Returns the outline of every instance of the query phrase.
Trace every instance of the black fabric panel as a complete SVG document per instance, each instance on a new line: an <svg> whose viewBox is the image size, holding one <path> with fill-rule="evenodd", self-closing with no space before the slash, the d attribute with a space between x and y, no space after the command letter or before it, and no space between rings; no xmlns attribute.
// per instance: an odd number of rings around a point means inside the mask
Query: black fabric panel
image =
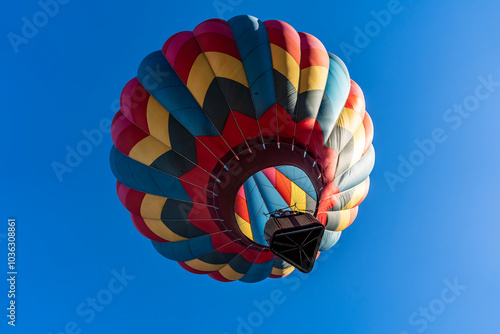
<svg viewBox="0 0 500 334"><path fill-rule="evenodd" d="M229 262L230 267L235 271L239 273L247 273L250 268L251 268L252 264L253 263L248 262L242 255L239 255Z"/></svg>
<svg viewBox="0 0 500 334"><path fill-rule="evenodd" d="M216 251L209 253L198 258L200 260L207 263L212 264L223 264L228 263L239 254L229 253L223 253Z"/></svg>
<svg viewBox="0 0 500 334"><path fill-rule="evenodd" d="M168 174L176 177L180 177L191 170L197 166L192 163L183 157L176 152L172 150L170 150L157 158L150 166L153 167Z"/></svg>
<svg viewBox="0 0 500 334"><path fill-rule="evenodd" d="M169 133L170 142L172 149L179 153L180 155L184 156L193 162L197 164L196 140L192 134L171 115L169 115L168 133Z"/></svg>
<svg viewBox="0 0 500 334"><path fill-rule="evenodd" d="M230 109L216 79L214 79L207 90L203 104L203 110L214 125L218 132L222 135L228 117L230 113Z"/></svg>
<svg viewBox="0 0 500 334"><path fill-rule="evenodd" d="M193 204L188 202L184 202L170 199L167 199L162 210L161 217L162 220L182 220L187 219L192 208Z"/></svg>
<svg viewBox="0 0 500 334"><path fill-rule="evenodd" d="M217 80L220 86L229 105L233 110L255 119L256 119L256 115L253 104L249 88L246 87L238 82L234 81L230 79L218 77Z"/></svg>
<svg viewBox="0 0 500 334"><path fill-rule="evenodd" d="M293 120L295 116L294 116L298 95L297 91L291 82L282 74L278 71L274 70L275 88L276 99L276 103L286 110L292 117Z"/></svg>
<svg viewBox="0 0 500 334"><path fill-rule="evenodd" d="M336 121L336 119L333 119L333 113L334 113L332 104L329 98L326 93L324 93L322 99L320 107L319 112L316 118L322 130L323 136L326 140L330 137Z"/></svg>
<svg viewBox="0 0 500 334"><path fill-rule="evenodd" d="M189 239L201 236L208 234L191 224L189 221L184 221L170 220L162 219L162 221L166 227L167 227L173 232L182 237Z"/></svg>
<svg viewBox="0 0 500 334"><path fill-rule="evenodd" d="M299 94L297 113L298 113L297 118L297 122L307 119L311 118L316 119L324 94L324 90L311 90Z"/></svg>

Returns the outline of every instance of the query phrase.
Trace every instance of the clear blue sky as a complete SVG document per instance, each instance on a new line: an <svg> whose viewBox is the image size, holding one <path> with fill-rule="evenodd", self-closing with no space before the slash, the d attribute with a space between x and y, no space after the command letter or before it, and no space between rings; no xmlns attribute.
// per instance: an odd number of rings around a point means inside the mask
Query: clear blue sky
<svg viewBox="0 0 500 334"><path fill-rule="evenodd" d="M500 215L498 208L500 181L499 127L500 121L500 5L494 1L401 1L400 7L392 7L392 1L304 1L222 0L217 3L233 3L218 12L211 1L66 1L51 18L38 13L43 7L34 0L5 3L1 14L0 55L3 66L1 151L2 155L0 247L1 277L6 277L6 249L7 217L17 218L17 328L7 326L7 280L0 282L0 332L5 333L209 333L384 333L500 333ZM167 37L181 30L191 30L201 21L223 15L226 19L239 14L251 14L263 20L278 19L319 38L327 48L345 61L352 77L362 87L375 128L376 164L371 176L371 188L354 224L343 233L338 245L317 263L314 272L308 275L293 273L289 279L267 280L257 284L223 283L189 273L157 254L148 240L136 231L118 199L108 157L112 142L108 133L93 144L88 155L73 163L72 171L57 177L52 163L66 164L67 146L74 150L85 137L83 131L98 129L117 112L116 101L125 83L135 75L138 64L147 53L160 49ZM383 28L376 22L372 12L393 8L390 20ZM40 24L37 32L23 29L24 19ZM368 40L357 37L358 30L372 29ZM98 296L105 303L92 308L89 303ZM404 169L402 159L418 165ZM416 141L426 144L423 154Z"/></svg>

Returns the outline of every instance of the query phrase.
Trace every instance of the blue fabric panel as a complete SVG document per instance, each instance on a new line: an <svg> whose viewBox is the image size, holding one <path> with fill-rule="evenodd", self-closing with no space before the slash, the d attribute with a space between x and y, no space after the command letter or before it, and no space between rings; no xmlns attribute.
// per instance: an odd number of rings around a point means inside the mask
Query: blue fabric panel
<svg viewBox="0 0 500 334"><path fill-rule="evenodd" d="M367 178L370 174L374 166L375 158L375 153L374 149L372 145L361 159L355 164L350 168L344 172L341 176L336 176L333 182L334 182L340 192L347 190L359 184Z"/></svg>
<svg viewBox="0 0 500 334"><path fill-rule="evenodd" d="M275 211L279 209L283 209L288 207L288 203L282 198L280 194L265 175L261 172L259 172L255 174L254 173L253 177L256 184L261 197L263 198L266 208L265 212L271 212Z"/></svg>
<svg viewBox="0 0 500 334"><path fill-rule="evenodd" d="M273 266L274 260L275 259L270 259L272 260L262 263L256 264L252 264L252 265L246 273L240 280L240 281L248 283L251 283L258 282L267 278L271 274Z"/></svg>
<svg viewBox="0 0 500 334"><path fill-rule="evenodd" d="M319 251L321 252L331 248L332 247L337 243L341 235L341 231L333 231L325 230L320 244Z"/></svg>
<svg viewBox="0 0 500 334"><path fill-rule="evenodd" d="M160 254L169 259L183 262L195 259L208 253L212 252L214 249L212 244L211 235L204 236L187 240L174 242L166 242L164 243L160 242L152 241L152 243L155 248Z"/></svg>
<svg viewBox="0 0 500 334"><path fill-rule="evenodd" d="M213 264L220 264L220 265L229 263L233 258L237 256L237 254L231 253L223 253L216 250L201 256L198 259L206 263Z"/></svg>
<svg viewBox="0 0 500 334"><path fill-rule="evenodd" d="M316 118L322 130L325 143L329 137L348 97L350 89L350 78L344 63L336 56L330 53L329 52L330 62L329 72L325 91L325 95Z"/></svg>
<svg viewBox="0 0 500 334"><path fill-rule="evenodd" d="M297 167L288 165L283 165L274 167L283 174L308 194L315 200L317 200L316 192L312 183L310 179L304 171Z"/></svg>
<svg viewBox="0 0 500 334"><path fill-rule="evenodd" d="M195 136L218 136L219 134L200 106L174 70L161 51L157 51L148 55L141 63L138 70L137 77L140 82L150 94L158 100L160 104L164 106L176 120L184 126L189 132Z"/></svg>
<svg viewBox="0 0 500 334"><path fill-rule="evenodd" d="M184 189L179 180L175 177L154 169L132 159L119 151L113 145L110 155L110 163L113 173L119 182L128 187L138 191L155 195L186 201L191 201L191 199Z"/></svg>
<svg viewBox="0 0 500 334"><path fill-rule="evenodd" d="M245 259L242 255L238 255L227 264L235 271L242 274L247 272L250 267L251 267L252 263L251 263Z"/></svg>
<svg viewBox="0 0 500 334"><path fill-rule="evenodd" d="M263 22L254 17L244 15L234 17L228 21L236 41L248 81L256 113L258 120L275 102L274 79L271 51L269 39L266 28Z"/></svg>
<svg viewBox="0 0 500 334"><path fill-rule="evenodd" d="M268 218L263 214L267 210L254 179L251 176L244 184L244 188L248 207L251 224L252 232L254 237L254 241L265 246L267 243L264 236L264 228Z"/></svg>

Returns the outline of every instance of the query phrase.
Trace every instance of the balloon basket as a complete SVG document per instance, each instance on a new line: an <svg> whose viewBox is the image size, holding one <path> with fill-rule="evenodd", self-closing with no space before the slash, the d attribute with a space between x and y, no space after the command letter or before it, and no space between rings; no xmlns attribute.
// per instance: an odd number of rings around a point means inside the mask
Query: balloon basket
<svg viewBox="0 0 500 334"><path fill-rule="evenodd" d="M270 249L273 254L294 266L300 271L308 274L313 268L324 232L325 228L314 216L308 213L293 211L286 211L276 215L272 215L265 225L265 237Z"/></svg>

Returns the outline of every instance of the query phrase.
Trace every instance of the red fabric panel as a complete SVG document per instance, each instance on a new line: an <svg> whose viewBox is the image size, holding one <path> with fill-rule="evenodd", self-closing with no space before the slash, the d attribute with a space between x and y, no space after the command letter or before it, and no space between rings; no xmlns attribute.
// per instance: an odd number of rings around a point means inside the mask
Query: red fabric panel
<svg viewBox="0 0 500 334"><path fill-rule="evenodd" d="M280 171L276 170L276 183L275 187L278 192L279 192L280 196L284 199L287 204L291 204L291 181L283 174Z"/></svg>
<svg viewBox="0 0 500 334"><path fill-rule="evenodd" d="M199 137L195 137L201 142L219 159L225 156L229 150L229 148L224 142L222 138L218 136L197 136ZM203 161L199 160L198 160L200 164Z"/></svg>
<svg viewBox="0 0 500 334"><path fill-rule="evenodd" d="M199 166L208 171L212 171L214 169L218 162L217 158L198 140L196 140L197 163Z"/></svg>
<svg viewBox="0 0 500 334"><path fill-rule="evenodd" d="M196 36L197 39L204 52L218 52L222 53L227 54L239 60L241 60L238 50L235 43L234 39L229 38L216 33L207 33L200 35Z"/></svg>
<svg viewBox="0 0 500 334"><path fill-rule="evenodd" d="M199 220L192 220L190 219L189 221L192 225L209 234L213 233L220 232L220 230L216 223L215 223L213 219Z"/></svg>
<svg viewBox="0 0 500 334"><path fill-rule="evenodd" d="M185 31L177 34L171 37L163 46L162 51L166 58L172 66L182 81L186 84L192 67L194 62L202 52L198 43L193 33Z"/></svg>
<svg viewBox="0 0 500 334"><path fill-rule="evenodd" d="M248 208L246 200L241 197L242 196L237 195L235 201L235 207L234 209L236 214L246 221L250 223L250 216L249 218Z"/></svg>
<svg viewBox="0 0 500 334"><path fill-rule="evenodd" d="M295 124L294 120L292 118L288 112L280 106L276 104L277 117L279 137L281 142L289 143L291 144L293 140Z"/></svg>
<svg viewBox="0 0 500 334"><path fill-rule="evenodd" d="M276 174L277 170L275 168L271 167L272 168L267 168L261 171L264 174L274 187L276 187Z"/></svg>
<svg viewBox="0 0 500 334"><path fill-rule="evenodd" d="M322 149L320 156L317 161L322 173L324 179L328 182L332 182L335 176L337 161L338 157L338 153L332 149L325 146Z"/></svg>
<svg viewBox="0 0 500 334"><path fill-rule="evenodd" d="M364 118L365 110L365 102L363 94L360 87L351 79L351 85L349 95L345 105L346 108L349 108L355 110L358 115L363 119Z"/></svg>
<svg viewBox="0 0 500 334"><path fill-rule="evenodd" d="M256 120L248 116L238 112L234 111L232 111L233 115L241 129L242 133L244 133L246 137L246 140L249 140L260 137L259 125L258 124Z"/></svg>
<svg viewBox="0 0 500 334"><path fill-rule="evenodd" d="M232 282L232 281L227 279L223 276L222 275L219 271L216 271L209 274L207 275L210 277L218 281L225 282Z"/></svg>
<svg viewBox="0 0 500 334"><path fill-rule="evenodd" d="M265 142L267 143L271 141L277 141L278 135L277 121L276 112L277 114L276 104L274 104L262 115L258 121L260 126L261 132Z"/></svg>
<svg viewBox="0 0 500 334"><path fill-rule="evenodd" d="M357 216L358 211L359 207L357 206L349 210L350 214L350 219L349 223L346 227L346 228L350 226L354 221Z"/></svg>
<svg viewBox="0 0 500 334"><path fill-rule="evenodd" d="M203 274L207 274L207 272L198 270L191 267L184 262L178 262L178 263L182 268L191 273L202 275Z"/></svg>
<svg viewBox="0 0 500 334"><path fill-rule="evenodd" d="M204 22L198 25L193 31L201 47L204 52L221 52L230 55L239 60L241 59L233 34L228 23L222 20L215 19Z"/></svg>
<svg viewBox="0 0 500 334"><path fill-rule="evenodd" d="M241 244L237 239L234 239L234 236L228 232L215 234L211 236L214 249L220 253L237 254L241 253L246 247Z"/></svg>
<svg viewBox="0 0 500 334"><path fill-rule="evenodd" d="M145 138L149 135L140 129L126 118L121 113L117 113L114 118L112 123L111 130L114 144L119 151L127 155L128 155L133 147L144 138Z"/></svg>
<svg viewBox="0 0 500 334"><path fill-rule="evenodd" d="M179 177L179 180L186 182L188 182L203 188L207 190L210 183L211 185L210 181L212 178L209 174L199 167L197 166L192 169Z"/></svg>
<svg viewBox="0 0 500 334"><path fill-rule="evenodd" d="M326 226L327 218L327 214L323 212L324 213L318 213L318 215L316 217L320 222L322 225Z"/></svg>
<svg viewBox="0 0 500 334"><path fill-rule="evenodd" d="M363 124L365 131L365 145L364 149L363 154L367 152L367 151L371 145L373 139L374 133L374 129L372 120L368 113L366 112L363 120Z"/></svg>
<svg viewBox="0 0 500 334"><path fill-rule="evenodd" d="M194 203L207 204L208 204L207 194L207 190L187 182L183 180L181 175L179 179L179 181L185 190L186 192Z"/></svg>
<svg viewBox="0 0 500 334"><path fill-rule="evenodd" d="M310 155L315 158L316 158L320 155L322 150L324 146L324 142L323 133L321 128L318 122L315 120L313 128L311 133L307 150Z"/></svg>
<svg viewBox="0 0 500 334"><path fill-rule="evenodd" d="M329 69L330 62L328 54L325 48L321 42L315 37L309 34L305 33L299 33L301 40L301 47L302 51L301 62L301 69L307 68L311 66L322 66Z"/></svg>
<svg viewBox="0 0 500 334"><path fill-rule="evenodd" d="M140 128L149 133L149 129L147 119L147 107L150 95L146 90L139 82L136 77L128 82L122 91L120 98L120 103L121 111L125 117L140 127Z"/></svg>
<svg viewBox="0 0 500 334"><path fill-rule="evenodd" d="M295 135L295 144L299 147L305 150L307 145L313 128L316 122L316 119L310 118L301 121L297 123Z"/></svg>
<svg viewBox="0 0 500 334"><path fill-rule="evenodd" d="M331 182L323 189L320 200L320 203L318 207L318 212L322 212L326 211L331 208L335 205L338 199L339 190L333 182Z"/></svg>
<svg viewBox="0 0 500 334"><path fill-rule="evenodd" d="M275 256L270 250L266 249L264 249L257 257L253 263L257 263L255 264L267 262L275 258Z"/></svg>
<svg viewBox="0 0 500 334"><path fill-rule="evenodd" d="M265 26L266 26L270 42L271 43L276 45L287 51L295 60L297 64L300 64L301 54L301 50L300 46L301 44L299 35L293 27L286 23L281 21L273 20L269 20L264 22Z"/></svg>
<svg viewBox="0 0 500 334"><path fill-rule="evenodd" d="M193 32L197 37L203 34L209 33L214 33L220 35L220 37L225 37L233 40L234 42L234 37L229 25L226 21L219 19L210 19L199 24L193 31Z"/></svg>
<svg viewBox="0 0 500 334"><path fill-rule="evenodd" d="M140 209L144 198L146 194L129 188L117 181L116 185L118 197L119 197L120 201L125 208L132 213L137 214L135 215L140 215Z"/></svg>
<svg viewBox="0 0 500 334"><path fill-rule="evenodd" d="M242 143L244 143L244 139L242 134L239 129L235 119L236 116L229 114L226 121L222 134L222 136L227 143L231 148L235 147Z"/></svg>
<svg viewBox="0 0 500 334"><path fill-rule="evenodd" d="M116 141L119 135L129 126L129 122L127 122L120 109L114 116L112 121L111 130L111 134L113 142L116 143Z"/></svg>

